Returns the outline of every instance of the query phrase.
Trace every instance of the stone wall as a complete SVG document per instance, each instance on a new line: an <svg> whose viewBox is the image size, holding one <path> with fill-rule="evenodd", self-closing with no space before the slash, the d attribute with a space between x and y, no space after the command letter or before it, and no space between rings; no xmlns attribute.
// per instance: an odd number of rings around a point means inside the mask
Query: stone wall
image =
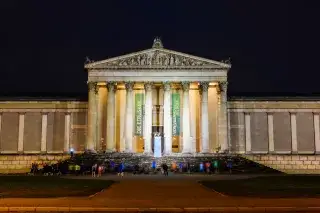
<svg viewBox="0 0 320 213"><path fill-rule="evenodd" d="M232 153L244 154L248 158L274 168L291 173L295 172L320 173L319 165L320 151L320 123L319 119L320 111L320 101L310 100L293 100L264 101L244 99L245 100L232 100L228 102L229 123L229 145ZM87 120L87 103L74 101L1 101L0 106L0 158L0 171L24 171L29 168L33 161L54 161L64 154L68 154L71 148L80 153L85 149ZM215 125L210 126L210 139L212 145L216 142L211 138L216 138ZM123 127L117 126L117 135ZM209 105L209 111L214 112L213 106ZM105 120L101 120L101 124L105 123ZM121 151L121 146L116 147ZM118 136L115 140L121 140ZM106 137L104 132L101 136ZM105 125L101 125L104 130Z"/></svg>
<svg viewBox="0 0 320 213"><path fill-rule="evenodd" d="M68 153L72 148L77 152L84 151L86 136L87 103L83 102L67 101L60 102L60 101L14 101L10 102L0 102L0 154L58 154Z"/></svg>
<svg viewBox="0 0 320 213"><path fill-rule="evenodd" d="M320 153L320 125L319 121L320 109L320 101L249 101L243 100L241 101L233 101L229 102L229 124L230 144L232 152L244 154L311 154L316 154Z"/></svg>
<svg viewBox="0 0 320 213"><path fill-rule="evenodd" d="M248 159L254 161L261 164L280 171L291 174L320 174L320 155L243 155Z"/></svg>
<svg viewBox="0 0 320 213"><path fill-rule="evenodd" d="M319 135L320 129L319 117L320 113L320 101L304 99L300 101L296 100L259 101L257 100L238 100L229 102L229 127L231 152L245 154L245 157L249 159L278 170L288 173L320 173L320 139Z"/></svg>
<svg viewBox="0 0 320 213"><path fill-rule="evenodd" d="M5 154L1 154L0 157L0 172L1 174L12 173L24 173L29 172L31 167L32 163L44 164L45 163L56 163L60 160L62 160L66 159L70 157L70 155L47 155L49 154L41 155L36 155L24 154L20 155L16 154L7 155Z"/></svg>

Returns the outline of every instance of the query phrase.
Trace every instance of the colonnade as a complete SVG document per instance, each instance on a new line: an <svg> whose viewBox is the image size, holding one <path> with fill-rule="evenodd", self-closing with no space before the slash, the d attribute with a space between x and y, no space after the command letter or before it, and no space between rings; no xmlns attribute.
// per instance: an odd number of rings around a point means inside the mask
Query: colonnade
<svg viewBox="0 0 320 213"><path fill-rule="evenodd" d="M108 92L107 99L106 151L115 153L116 149L115 121L116 93L117 84L124 83L126 92L124 135L125 152L129 153L133 153L133 122L133 90L135 83L143 83L145 95L143 114L143 127L144 153L148 155L152 154L152 90L154 82L106 82ZM216 130L210 130L208 115L210 109L208 107L208 94L209 82L204 81L198 83L200 98L201 96L200 107L201 144L200 153L209 153L209 131L218 131L218 141L221 151L227 151L229 146L228 141L227 96L227 82L215 82L218 87L217 91L219 95L218 102L218 125ZM99 122L97 110L98 88L98 82L88 82L89 93L88 110L88 124L86 148L92 150L99 150L97 144L99 139L97 134ZM191 129L196 125L195 121L190 122L190 105L189 96L190 82L179 82L180 87L183 91L182 100L183 105L182 114L183 123L182 128L182 154L192 154L196 152L195 148L192 144ZM164 91L163 98L163 113L164 125L163 129L164 137L164 154L169 156L172 152L172 101L171 97L172 93L172 86L174 82L166 81L161 83Z"/></svg>

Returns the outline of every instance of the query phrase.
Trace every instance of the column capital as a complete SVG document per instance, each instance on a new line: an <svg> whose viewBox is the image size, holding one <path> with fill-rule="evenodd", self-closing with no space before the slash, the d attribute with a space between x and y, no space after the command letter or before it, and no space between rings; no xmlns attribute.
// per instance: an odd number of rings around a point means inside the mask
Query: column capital
<svg viewBox="0 0 320 213"><path fill-rule="evenodd" d="M164 81L163 84L164 91L170 91L171 89L171 82L167 81Z"/></svg>
<svg viewBox="0 0 320 213"><path fill-rule="evenodd" d="M132 91L133 90L134 82L128 81L126 82L124 82L126 90L128 91Z"/></svg>
<svg viewBox="0 0 320 213"><path fill-rule="evenodd" d="M189 91L190 87L190 82L186 81L185 81L181 82L181 84L184 92L185 91Z"/></svg>
<svg viewBox="0 0 320 213"><path fill-rule="evenodd" d="M116 82L112 81L108 81L107 83L106 81L106 84L108 91L114 91L115 90Z"/></svg>
<svg viewBox="0 0 320 213"><path fill-rule="evenodd" d="M199 86L200 92L207 91L208 91L209 86L209 82L200 82Z"/></svg>
<svg viewBox="0 0 320 213"><path fill-rule="evenodd" d="M151 91L153 86L153 82L147 82L145 83L144 84L144 89L147 91Z"/></svg>
<svg viewBox="0 0 320 213"><path fill-rule="evenodd" d="M219 88L221 92L226 92L227 91L227 87L228 83L227 81L220 81L219 84Z"/></svg>
<svg viewBox="0 0 320 213"><path fill-rule="evenodd" d="M96 95L97 93L98 95L98 90L99 92L98 87L98 86L97 82L88 81L88 83L87 81L89 91L94 91Z"/></svg>

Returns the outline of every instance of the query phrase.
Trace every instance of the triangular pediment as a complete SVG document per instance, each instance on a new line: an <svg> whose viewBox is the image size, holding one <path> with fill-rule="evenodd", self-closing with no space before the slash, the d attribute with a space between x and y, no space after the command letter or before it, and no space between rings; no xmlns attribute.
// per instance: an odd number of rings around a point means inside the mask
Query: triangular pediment
<svg viewBox="0 0 320 213"><path fill-rule="evenodd" d="M147 50L146 50L124 55L117 57L110 58L105 60L94 62L89 63L85 65L85 69L132 69L136 68L143 69L173 69L186 68L184 69L193 68L207 68L224 69L228 69L232 66L228 63L220 62L199 57L183 53L162 48L152 48Z"/></svg>

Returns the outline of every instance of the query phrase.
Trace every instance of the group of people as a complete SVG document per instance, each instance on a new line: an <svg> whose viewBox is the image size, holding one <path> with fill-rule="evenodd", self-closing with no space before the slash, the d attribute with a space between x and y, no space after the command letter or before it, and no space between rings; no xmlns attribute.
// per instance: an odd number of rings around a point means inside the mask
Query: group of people
<svg viewBox="0 0 320 213"><path fill-rule="evenodd" d="M108 161L104 163L100 163L94 162L91 166L83 163L82 164L78 164L70 162L59 162L56 164L43 164L39 165L34 162L31 166L31 170L29 174L33 175L38 174L48 175L73 174L77 175L82 174L82 175L90 173L90 166L91 168L91 173L92 177L100 177L103 173L108 172L116 172L118 176L124 177L125 164L122 162L116 165L114 161ZM182 173L184 172L191 173L191 171L195 171L204 172L208 174L215 173L219 173L219 169L221 166L219 160L215 160L211 162L209 161L201 162L197 165L191 165L190 162L178 162L180 163L173 162L169 167L165 162L158 168L156 161L152 161L151 168L151 172L156 173L160 171L164 175L168 177L169 171ZM126 170L131 171L135 174L150 174L150 166L146 164L141 167L138 164L132 167L129 165ZM226 167L231 174L232 170L232 161L226 161L225 164L227 165L222 165L222 167Z"/></svg>

